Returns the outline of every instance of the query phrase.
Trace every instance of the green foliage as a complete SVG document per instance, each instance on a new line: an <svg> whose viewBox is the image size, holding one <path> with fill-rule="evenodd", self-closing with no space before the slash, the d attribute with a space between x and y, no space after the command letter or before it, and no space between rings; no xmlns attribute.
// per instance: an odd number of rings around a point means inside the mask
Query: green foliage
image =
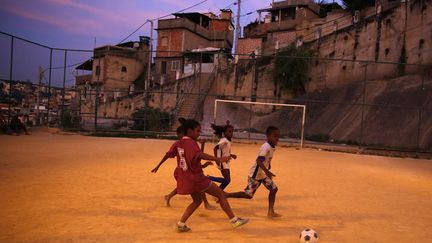
<svg viewBox="0 0 432 243"><path fill-rule="evenodd" d="M149 108L145 108L137 111L132 114L134 122L132 129L136 130L153 131L164 131L170 127L171 116L169 113L161 111L157 109Z"/></svg>
<svg viewBox="0 0 432 243"><path fill-rule="evenodd" d="M281 50L276 56L274 62L274 67L272 71L272 76L275 81L280 83L281 87L284 89L292 90L297 93L306 93L305 85L308 80L311 60L313 56L313 50L308 49L304 48L297 48L292 45L288 47Z"/></svg>
<svg viewBox="0 0 432 243"><path fill-rule="evenodd" d="M353 12L357 10L362 10L368 7L375 6L375 0L342 0L343 4L347 11Z"/></svg>
<svg viewBox="0 0 432 243"><path fill-rule="evenodd" d="M69 128L73 126L72 117L69 111L65 111L61 113L61 120L60 118L62 126L62 127L67 128Z"/></svg>
<svg viewBox="0 0 432 243"><path fill-rule="evenodd" d="M7 93L3 91L4 87L4 83L2 82L0 82L0 102L2 103L7 102Z"/></svg>
<svg viewBox="0 0 432 243"><path fill-rule="evenodd" d="M16 105L21 103L24 98L24 94L20 91L16 89L13 89L11 95L12 103Z"/></svg>
<svg viewBox="0 0 432 243"><path fill-rule="evenodd" d="M319 14L321 18L325 18L326 17L328 12L326 8L325 7L326 3L327 4L329 3L325 0L316 0L315 3L320 6L320 10Z"/></svg>
<svg viewBox="0 0 432 243"><path fill-rule="evenodd" d="M79 118L78 116L74 116L69 110L66 110L62 112L60 117L60 121L63 129L74 128L76 123L77 125L79 122Z"/></svg>

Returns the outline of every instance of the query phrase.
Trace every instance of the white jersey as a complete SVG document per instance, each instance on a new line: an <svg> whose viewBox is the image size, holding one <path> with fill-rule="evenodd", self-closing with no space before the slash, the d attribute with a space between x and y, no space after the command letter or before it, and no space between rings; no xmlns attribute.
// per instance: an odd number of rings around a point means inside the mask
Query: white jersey
<svg viewBox="0 0 432 243"><path fill-rule="evenodd" d="M217 151L217 157L219 158L226 157L230 157L231 155L231 141L224 137L225 138L221 138L217 145L219 147ZM230 169L230 163L231 157L230 160L226 162L221 164L221 166L219 166L219 169Z"/></svg>
<svg viewBox="0 0 432 243"><path fill-rule="evenodd" d="M231 143L228 139L224 137L225 138L221 138L217 145L219 148L217 153L217 157L220 158L225 157L229 157L231 154Z"/></svg>
<svg viewBox="0 0 432 243"><path fill-rule="evenodd" d="M271 162L275 148L276 147L269 143L271 142L265 142L261 147L258 155L257 160L261 160L266 168L270 170L271 166ZM256 160L250 170L249 177L254 178L252 179L258 180L265 179L267 176L264 172L259 166Z"/></svg>

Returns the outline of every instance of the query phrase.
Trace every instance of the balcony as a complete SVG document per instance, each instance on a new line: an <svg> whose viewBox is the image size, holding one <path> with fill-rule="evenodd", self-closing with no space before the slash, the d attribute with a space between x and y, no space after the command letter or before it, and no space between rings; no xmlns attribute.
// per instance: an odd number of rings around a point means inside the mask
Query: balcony
<svg viewBox="0 0 432 243"><path fill-rule="evenodd" d="M291 30L295 30L296 27L299 22L298 20L291 20L287 21L275 22L268 23L264 23L258 24L248 27L245 28L245 37L261 37L266 35L267 33L272 32L284 31Z"/></svg>
<svg viewBox="0 0 432 243"><path fill-rule="evenodd" d="M189 30L192 32L197 34L211 41L216 40L225 40L232 44L233 37L233 33L232 31L222 32L213 32L202 26L193 22L186 18L175 18L177 19L173 19L159 20L158 25L158 30L177 29L181 29L181 28Z"/></svg>

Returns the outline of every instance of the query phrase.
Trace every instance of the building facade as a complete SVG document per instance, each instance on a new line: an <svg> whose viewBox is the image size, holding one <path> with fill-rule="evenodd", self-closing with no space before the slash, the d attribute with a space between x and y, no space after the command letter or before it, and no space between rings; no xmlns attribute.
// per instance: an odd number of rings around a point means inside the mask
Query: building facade
<svg viewBox="0 0 432 243"><path fill-rule="evenodd" d="M244 37L239 40L239 53L245 55L240 55L240 59L249 59L252 52L256 54L270 55L275 53L279 49L297 42L301 42L307 38L314 39L321 35L322 30L319 26L324 23L333 21L347 14L338 4L335 3L322 6L327 7L325 17L322 12L324 10L312 0L284 0L286 1L273 2L269 8L257 10L258 15L258 19L254 22L244 27Z"/></svg>
<svg viewBox="0 0 432 243"><path fill-rule="evenodd" d="M76 81L77 86L81 93L83 99L89 98L95 91L98 87L98 95L102 102L106 102L122 96L126 95L135 90L139 90L144 88L144 81L147 76L149 53L149 37L140 37L140 42L128 42L117 45L110 45L99 47L94 49L94 57L75 69L87 72L85 74L77 76Z"/></svg>
<svg viewBox="0 0 432 243"><path fill-rule="evenodd" d="M159 20L157 30L158 34L157 49L155 60L155 82L161 84L175 80L182 76L185 64L185 54L193 50L203 48L212 48L225 49L229 52L232 49L234 28L231 20L232 14L232 10L222 10L219 16L212 13L203 14L201 13L178 13L174 14L175 18L169 19Z"/></svg>

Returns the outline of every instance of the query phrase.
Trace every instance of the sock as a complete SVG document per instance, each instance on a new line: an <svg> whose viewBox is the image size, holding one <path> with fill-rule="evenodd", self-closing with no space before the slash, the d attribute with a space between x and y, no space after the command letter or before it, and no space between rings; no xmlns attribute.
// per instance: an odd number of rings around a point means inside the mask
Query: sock
<svg viewBox="0 0 432 243"><path fill-rule="evenodd" d="M238 219L238 217L236 216L231 219L230 220L231 223L233 223L237 221Z"/></svg>
<svg viewBox="0 0 432 243"><path fill-rule="evenodd" d="M224 179L225 178L219 177L208 176L208 178L212 181L220 183L226 183L226 180Z"/></svg>
<svg viewBox="0 0 432 243"><path fill-rule="evenodd" d="M178 226L182 227L186 225L184 222L178 221L177 224Z"/></svg>

